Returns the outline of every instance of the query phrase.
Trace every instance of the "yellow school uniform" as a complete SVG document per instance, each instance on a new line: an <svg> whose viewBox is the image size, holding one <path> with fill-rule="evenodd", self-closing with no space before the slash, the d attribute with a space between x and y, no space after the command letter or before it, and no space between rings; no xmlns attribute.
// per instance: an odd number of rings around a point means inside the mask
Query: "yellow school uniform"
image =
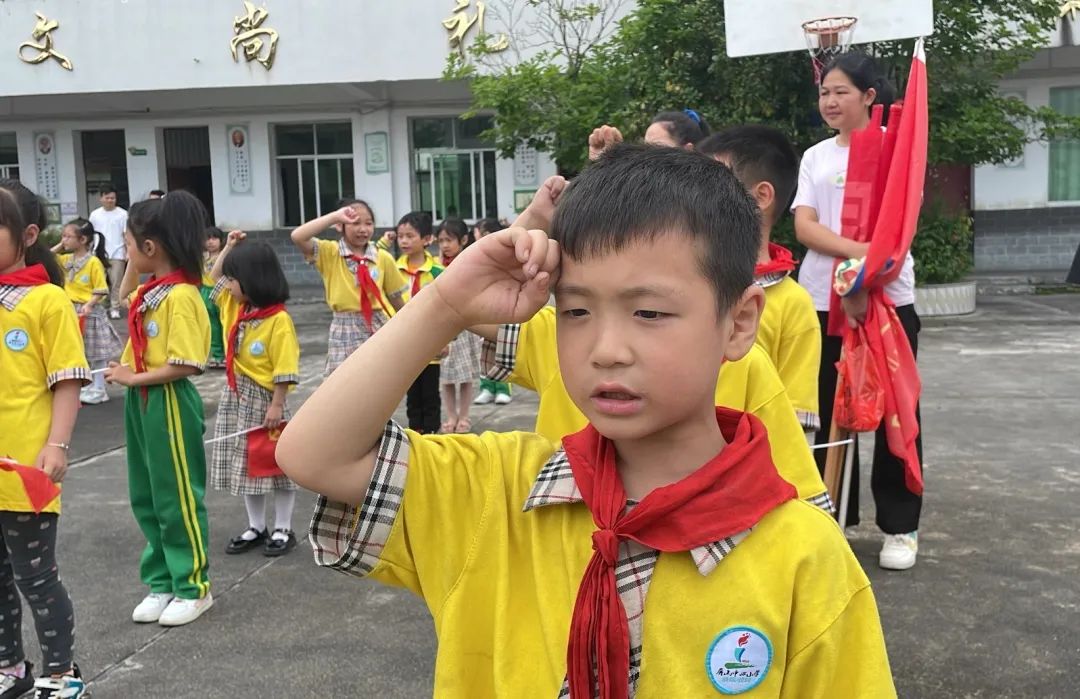
<svg viewBox="0 0 1080 699"><path fill-rule="evenodd" d="M434 281L444 270L443 266L437 262L431 254L426 251L424 253L425 258L423 263L415 269L410 268L407 255L402 255L397 259L396 264L407 284L403 297L403 301L408 301L411 297L413 281L412 273L418 272L420 276L420 285L421 289Z"/></svg>
<svg viewBox="0 0 1080 699"><path fill-rule="evenodd" d="M201 282L203 286L214 287L215 283L210 274L216 260L220 253L216 255L211 256L208 254L204 254L203 263L203 270Z"/></svg>
<svg viewBox="0 0 1080 699"><path fill-rule="evenodd" d="M311 261L324 282L326 302L334 312L359 313L361 309L356 273L350 271L347 263L350 252L343 240L331 241L315 239L316 249ZM379 296L371 298L373 309L386 311L388 315L394 313L389 299L396 296L400 297L408 288L407 282L389 253L370 243L364 254L372 278L379 288Z"/></svg>
<svg viewBox="0 0 1080 699"><path fill-rule="evenodd" d="M143 321L147 339L147 346L144 357L145 367L150 370L167 365L191 366L202 372L208 359L210 344L210 327L208 314L198 288L190 283L158 286L144 296L145 311ZM122 355L121 363L134 369L135 365L132 345L129 338Z"/></svg>
<svg viewBox="0 0 1080 699"><path fill-rule="evenodd" d="M248 321L240 331L239 344L234 360L235 371L246 375L268 391L274 391L275 385L280 383L296 384L299 380L299 363L300 347L293 322L288 312L282 311L268 318ZM220 281L210 296L220 310L226 342L233 326L241 311L241 306Z"/></svg>
<svg viewBox="0 0 1080 699"><path fill-rule="evenodd" d="M46 443L51 426L54 386L61 381L78 380L84 384L90 381L90 370L86 360L78 320L71 302L63 289L51 284L32 287L0 287L0 422L0 456L31 467ZM0 471L0 511L33 512L19 476L13 472ZM58 497L42 511L60 513L60 500Z"/></svg>
<svg viewBox="0 0 1080 699"><path fill-rule="evenodd" d="M821 334L816 312L810 294L793 279L785 274L759 277L757 283L765 289L766 303L760 320L757 342L769 355L777 371L804 430L815 431L820 428L818 397L818 377L821 349Z"/></svg>
<svg viewBox="0 0 1080 699"><path fill-rule="evenodd" d="M774 461L781 476L796 488L800 498L809 499L827 509L831 509L831 502L782 383L764 350L755 345L741 361L724 363L719 375L715 395L716 405L752 413L764 423L768 431ZM562 381L556 346L556 313L554 307L546 306L528 321L520 325L501 326L497 343L484 342L481 367L488 378L514 383L537 392L540 398L535 431L554 441L560 441L563 436L578 432L586 426L587 420L571 399Z"/></svg>
<svg viewBox="0 0 1080 699"><path fill-rule="evenodd" d="M581 577L593 552L591 536L597 529L581 498L565 455L541 435L523 433L433 437L406 432L391 423L385 433L364 509L320 499L309 531L318 564L408 589L425 600L439 638L433 695L446 698L499 697L554 699L564 685L569 627ZM658 553L632 542L621 543L616 575L629 625L631 652L631 695L637 699L716 696L743 681L746 697L822 698L896 696L875 601L869 582L834 521L826 513L804 501L790 500L768 513L750 530L691 552ZM753 637L746 653L734 653L735 642L747 631Z"/></svg>
<svg viewBox="0 0 1080 699"><path fill-rule="evenodd" d="M89 253L83 257L76 259L73 254L65 254L57 255L57 260L65 274L65 281L64 290L71 302L85 304L95 295L107 296L109 291L104 264L95 256Z"/></svg>

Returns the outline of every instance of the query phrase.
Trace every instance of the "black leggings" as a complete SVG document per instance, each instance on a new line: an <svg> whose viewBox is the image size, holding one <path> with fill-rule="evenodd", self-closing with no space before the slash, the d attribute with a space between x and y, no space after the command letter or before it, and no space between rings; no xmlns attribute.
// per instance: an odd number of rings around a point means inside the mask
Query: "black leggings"
<svg viewBox="0 0 1080 699"><path fill-rule="evenodd" d="M21 606L18 591L25 597L32 611L43 658L43 675L59 675L71 669L74 638L74 613L69 595L59 577L56 559L58 515L0 511L0 624L0 668L10 668L25 660L22 644Z"/></svg>
<svg viewBox="0 0 1080 699"><path fill-rule="evenodd" d="M876 524L887 534L909 533L918 529L923 497L911 493L906 486L903 461L889 452L884 426L880 424L875 434L874 454L871 475L871 489L876 507ZM840 359L842 338L826 335L828 312L817 312L822 331L822 348L819 375L819 411L821 418L821 430L816 433L816 444L829 442L837 378L836 362ZM921 328L921 322L912 304L895 308L914 354L918 354L918 334ZM851 526L859 523L859 455L856 441L854 456L846 523ZM915 414L921 428L916 443L921 468L922 458L922 437L921 418L917 405ZM815 450L815 458L820 472L824 474L826 449Z"/></svg>
<svg viewBox="0 0 1080 699"><path fill-rule="evenodd" d="M408 421L410 429L425 434L435 434L439 432L441 417L440 364L428 364L415 380L407 392L406 403Z"/></svg>

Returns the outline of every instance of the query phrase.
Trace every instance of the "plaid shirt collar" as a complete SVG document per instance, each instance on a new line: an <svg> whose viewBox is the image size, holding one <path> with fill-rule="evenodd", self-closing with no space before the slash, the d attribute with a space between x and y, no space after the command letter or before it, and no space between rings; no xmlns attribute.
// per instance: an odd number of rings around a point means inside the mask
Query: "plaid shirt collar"
<svg viewBox="0 0 1080 699"><path fill-rule="evenodd" d="M378 258L378 251L375 245L369 241L361 257L370 262L375 262ZM342 237L338 242L339 252L340 256L347 259L354 255L353 251L348 246Z"/></svg>
<svg viewBox="0 0 1080 699"><path fill-rule="evenodd" d="M528 512L536 508L553 505L581 503L583 500L564 450L559 449L551 458L538 474L531 492L524 504L523 511ZM726 556L730 554L738 543L742 541L751 530L750 529L724 539L693 549L689 552L702 577L709 575ZM631 501L630 507L638 503Z"/></svg>
<svg viewBox="0 0 1080 699"><path fill-rule="evenodd" d="M9 312L13 311L16 307L29 293L35 287L29 286L0 285L0 304Z"/></svg>
<svg viewBox="0 0 1080 699"><path fill-rule="evenodd" d="M755 277L755 284L762 288L768 288L780 283L789 276L790 272L786 271L779 272L772 272Z"/></svg>
<svg viewBox="0 0 1080 699"><path fill-rule="evenodd" d="M144 313L148 310L156 310L164 301L175 285L167 284L155 288L146 293L143 298L141 306L138 311Z"/></svg>
<svg viewBox="0 0 1080 699"><path fill-rule="evenodd" d="M64 265L65 269L69 272L69 280L72 280L77 273L88 263L91 257L91 253L88 252L81 257L76 257L75 255L71 255Z"/></svg>

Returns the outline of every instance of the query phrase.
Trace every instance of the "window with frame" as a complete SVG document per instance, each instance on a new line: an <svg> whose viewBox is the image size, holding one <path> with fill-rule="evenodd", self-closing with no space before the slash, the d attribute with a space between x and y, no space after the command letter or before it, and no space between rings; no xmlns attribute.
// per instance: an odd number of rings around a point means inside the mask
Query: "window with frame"
<svg viewBox="0 0 1080 699"><path fill-rule="evenodd" d="M493 116L479 116L468 119L461 119L454 117L424 117L411 119L411 136L413 156L413 204L416 209L430 212L435 222L452 216L473 221L484 217L497 215L496 152L491 142L481 138L481 134L493 126Z"/></svg>
<svg viewBox="0 0 1080 699"><path fill-rule="evenodd" d="M276 171L279 190L278 220L282 226L294 227L332 211L342 198L354 196L353 144L351 123L346 121L302 124L279 124L274 126Z"/></svg>
<svg viewBox="0 0 1080 699"><path fill-rule="evenodd" d="M17 139L15 133L0 133L0 179L19 179L19 163L17 149Z"/></svg>
<svg viewBox="0 0 1080 699"><path fill-rule="evenodd" d="M1049 147L1049 201L1080 201L1080 140L1051 140ZM1057 111L1068 116L1080 116L1080 85L1075 87L1050 88L1050 106Z"/></svg>

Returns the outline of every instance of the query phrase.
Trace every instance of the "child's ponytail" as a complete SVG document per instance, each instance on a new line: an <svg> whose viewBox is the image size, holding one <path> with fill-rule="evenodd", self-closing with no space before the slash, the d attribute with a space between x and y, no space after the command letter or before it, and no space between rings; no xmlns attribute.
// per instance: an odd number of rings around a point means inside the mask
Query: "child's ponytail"
<svg viewBox="0 0 1080 699"><path fill-rule="evenodd" d="M156 241L165 251L171 263L177 268L184 271L191 280L201 279L207 222L206 210L200 201L188 192L179 190L161 199L144 200L133 205L129 213L129 229L138 241L149 239Z"/></svg>
<svg viewBox="0 0 1080 699"><path fill-rule="evenodd" d="M0 225L9 229L16 251L24 257L25 264L29 266L40 264L45 268L51 283L62 287L64 283L64 274L55 257L45 245L41 237L47 225L47 219L44 202L17 179L0 179L0 200L7 200L0 203ZM38 227L38 236L34 243L28 246L24 244L23 233L32 225Z"/></svg>

